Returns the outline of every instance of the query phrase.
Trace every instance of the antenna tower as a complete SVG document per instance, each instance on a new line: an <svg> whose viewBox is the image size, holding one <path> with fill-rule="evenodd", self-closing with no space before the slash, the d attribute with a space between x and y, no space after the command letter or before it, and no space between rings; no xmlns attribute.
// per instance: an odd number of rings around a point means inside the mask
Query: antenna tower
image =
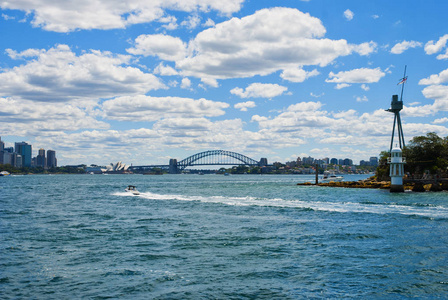
<svg viewBox="0 0 448 300"><path fill-rule="evenodd" d="M402 85L400 100L398 99L398 95L392 95L391 108L387 110L385 110L394 113L394 121L391 139L390 150L391 151L393 146L395 131L396 126L397 128L398 137L399 141L399 146L402 150L405 146L405 144L403 132L401 120L400 113L403 107L403 96L404 86L407 80L406 72L406 68L407 66L406 65L404 71L404 75L403 77L398 84Z"/></svg>

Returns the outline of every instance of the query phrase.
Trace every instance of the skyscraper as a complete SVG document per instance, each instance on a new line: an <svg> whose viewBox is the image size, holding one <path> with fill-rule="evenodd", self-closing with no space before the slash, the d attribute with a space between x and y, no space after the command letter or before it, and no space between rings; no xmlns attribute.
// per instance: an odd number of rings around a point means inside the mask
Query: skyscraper
<svg viewBox="0 0 448 300"><path fill-rule="evenodd" d="M1 141L1 136L0 138L0 164L4 164L4 144L5 146L4 142Z"/></svg>
<svg viewBox="0 0 448 300"><path fill-rule="evenodd" d="M36 158L36 166L41 167L45 167L46 165L46 163L45 150L41 148L38 152L38 156Z"/></svg>
<svg viewBox="0 0 448 300"><path fill-rule="evenodd" d="M57 166L57 162L56 155L54 150L47 150L47 166L48 168L55 167Z"/></svg>
<svg viewBox="0 0 448 300"><path fill-rule="evenodd" d="M31 167L32 155L32 146L26 143L27 142L22 142L20 143L15 143L15 151L16 153L21 155L22 159L22 166L27 167Z"/></svg>

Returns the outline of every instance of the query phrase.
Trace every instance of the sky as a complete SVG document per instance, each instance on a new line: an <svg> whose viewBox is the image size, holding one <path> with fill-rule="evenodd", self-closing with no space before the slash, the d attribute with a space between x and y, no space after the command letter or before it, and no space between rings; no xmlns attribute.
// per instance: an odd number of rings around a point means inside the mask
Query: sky
<svg viewBox="0 0 448 300"><path fill-rule="evenodd" d="M402 118L405 141L432 131L443 137L448 136L448 1L406 1L258 0L94 0L28 0L0 1L0 136L7 146L13 146L14 142L25 141L33 145L33 157L39 148L56 150L59 165L82 164L107 164L120 161L129 165L166 164L170 158L182 159L199 152L219 149L237 152L258 160L265 156L270 163L295 160L299 157L330 158L352 158L356 164L389 149L394 115L388 111L393 93L400 96L405 67L408 78L404 88Z"/></svg>

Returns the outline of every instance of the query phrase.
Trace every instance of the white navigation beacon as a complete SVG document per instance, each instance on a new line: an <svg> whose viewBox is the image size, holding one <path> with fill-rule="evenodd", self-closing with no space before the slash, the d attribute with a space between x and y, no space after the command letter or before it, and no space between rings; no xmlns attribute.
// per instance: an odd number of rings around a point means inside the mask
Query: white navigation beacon
<svg viewBox="0 0 448 300"><path fill-rule="evenodd" d="M391 155L388 159L388 164L389 162L390 166L391 188L390 189L391 192L403 192L404 190L403 186L404 166L405 162L406 164L406 159L402 157L402 149L396 146L391 151Z"/></svg>

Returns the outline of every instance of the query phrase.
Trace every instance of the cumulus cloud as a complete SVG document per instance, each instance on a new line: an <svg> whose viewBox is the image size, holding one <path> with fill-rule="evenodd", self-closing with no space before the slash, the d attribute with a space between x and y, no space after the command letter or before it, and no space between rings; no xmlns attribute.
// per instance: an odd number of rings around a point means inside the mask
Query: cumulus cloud
<svg viewBox="0 0 448 300"><path fill-rule="evenodd" d="M361 87L364 91L366 91L370 90L370 87L365 84L362 84Z"/></svg>
<svg viewBox="0 0 448 300"><path fill-rule="evenodd" d="M252 108L256 107L256 106L255 102L251 101L246 101L248 102L243 102L235 104L234 107L235 108L240 110L241 111L246 111L249 109L247 108Z"/></svg>
<svg viewBox="0 0 448 300"><path fill-rule="evenodd" d="M186 56L186 46L184 42L179 38L174 37L162 34L157 34L153 35L141 35L136 38L135 43L135 47L126 49L127 52L134 55L153 56L157 56L161 59L170 61L174 61L182 59Z"/></svg>
<svg viewBox="0 0 448 300"><path fill-rule="evenodd" d="M181 21L181 26L183 26L191 30L192 29L196 29L194 28L198 27L201 21L200 17L198 15L194 15L192 16L188 16L182 23Z"/></svg>
<svg viewBox="0 0 448 300"><path fill-rule="evenodd" d="M370 41L371 42L367 42L357 45L351 45L351 49L359 54L363 56L366 56L372 53L377 51L378 46L376 42Z"/></svg>
<svg viewBox="0 0 448 300"><path fill-rule="evenodd" d="M366 68L358 68L360 69L355 69L348 71L342 71L336 74L332 72L329 73L329 79L326 79L326 82L339 83L373 83L378 82L381 78L385 76L385 73L379 68L372 69Z"/></svg>
<svg viewBox="0 0 448 300"><path fill-rule="evenodd" d="M128 96L120 97L103 102L102 108L106 118L121 121L133 121L137 122L144 121L150 122L164 118L213 117L220 116L225 114L224 109L228 108L229 104L222 102L218 102L205 99L201 99L195 100L190 98L170 97L154 97L140 95L136 96Z"/></svg>
<svg viewBox="0 0 448 300"><path fill-rule="evenodd" d="M26 100L19 100L11 98L0 98L1 116L2 135L37 136L42 136L50 135L64 131L74 131L84 129L109 129L109 124L95 119L95 112L80 108L73 104L59 103L38 103Z"/></svg>
<svg viewBox="0 0 448 300"><path fill-rule="evenodd" d="M190 88L191 87L191 83L190 79L186 78L183 78L181 82L181 88L186 89Z"/></svg>
<svg viewBox="0 0 448 300"><path fill-rule="evenodd" d="M434 74L427 78L422 79L419 81L419 85L436 85L448 82L448 69L445 69L438 74Z"/></svg>
<svg viewBox="0 0 448 300"><path fill-rule="evenodd" d="M171 76L178 75L178 72L173 68L169 66L166 66L162 63L161 63L154 69L154 73L163 76Z"/></svg>
<svg viewBox="0 0 448 300"><path fill-rule="evenodd" d="M436 119L432 122L435 124L439 124L448 123L448 118L446 117L442 118Z"/></svg>
<svg viewBox="0 0 448 300"><path fill-rule="evenodd" d="M427 42L425 45L424 49L427 55L428 54L429 55L434 54L439 52L445 47L448 40L448 34L443 35L445 36L440 37L438 41L436 42L435 42L432 40Z"/></svg>
<svg viewBox="0 0 448 300"><path fill-rule="evenodd" d="M295 68L293 69L285 69L280 75L280 77L286 80L293 82L302 82L311 77L313 77L319 75L320 73L315 69L309 72L306 71L300 68Z"/></svg>
<svg viewBox="0 0 448 300"><path fill-rule="evenodd" d="M354 52L364 55L371 53L376 46L373 42L365 43L358 45L351 45L345 40L332 40L323 37L327 31L320 20L296 9L276 7L268 9L262 9L251 15L241 18L235 18L218 24L201 32L189 43L188 50L189 55L184 59L176 61L177 68L186 76L192 76L200 78L207 77L218 79L239 78L270 74L279 70L283 70L283 76L288 80L302 80L304 75L300 70L304 66L311 65L326 66L340 56L347 56Z"/></svg>
<svg viewBox="0 0 448 300"><path fill-rule="evenodd" d="M129 66L132 57L124 55L114 55L109 52L104 52L92 50L78 56L66 45L59 45L48 50L34 49L29 49L19 53L10 49L7 52L12 59L25 59L25 64L9 69L0 69L0 96L5 96L45 102L65 102L73 100L82 101L96 101L100 98L106 98L130 94L143 94L149 91L165 87L158 78L151 74L142 72L140 69Z"/></svg>
<svg viewBox="0 0 448 300"><path fill-rule="evenodd" d="M410 48L422 47L422 43L414 41L404 41L402 42L397 44L393 46L390 52L393 54L402 54L402 53Z"/></svg>
<svg viewBox="0 0 448 300"><path fill-rule="evenodd" d="M351 86L351 84L343 83L338 83L335 87L335 89L339 89L337 90L341 89L346 88Z"/></svg>
<svg viewBox="0 0 448 300"><path fill-rule="evenodd" d="M272 98L280 95L287 91L287 87L276 84L251 83L246 89L239 88L239 87L235 88L230 91L233 94L238 96L242 98Z"/></svg>
<svg viewBox="0 0 448 300"><path fill-rule="evenodd" d="M348 9L344 11L344 17L347 19L345 20L351 21L354 17L354 13L350 10Z"/></svg>
<svg viewBox="0 0 448 300"><path fill-rule="evenodd" d="M0 1L0 8L5 9L15 9L24 11L27 13L33 13L32 25L36 27L41 27L46 31L68 32L80 29L107 29L124 28L129 25L143 23L152 22L165 17L165 10L175 10L187 12L201 11L205 12L212 10L229 15L240 10L243 0L231 0L227 1L215 0L194 0L190 1L176 0L153 0L149 1L133 0L122 1L116 0L101 0L85 1L81 3L74 1L57 1L43 0L39 1L27 0L20 1Z"/></svg>

